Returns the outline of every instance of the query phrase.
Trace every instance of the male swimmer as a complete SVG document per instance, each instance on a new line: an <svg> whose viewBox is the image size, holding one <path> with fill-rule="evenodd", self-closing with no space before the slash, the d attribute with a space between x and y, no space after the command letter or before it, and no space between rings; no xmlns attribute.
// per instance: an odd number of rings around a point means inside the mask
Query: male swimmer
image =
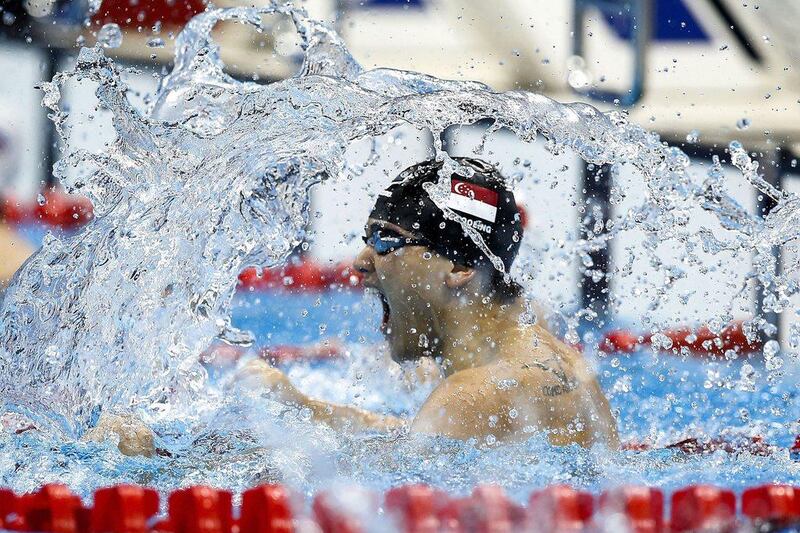
<svg viewBox="0 0 800 533"><path fill-rule="evenodd" d="M496 269L488 255L469 237L459 222L448 217L434 203L425 190L436 183L441 164L429 160L405 170L379 196L366 224L365 245L353 264L364 276L364 285L379 293L384 309L382 329L395 362L414 361L430 356L438 363L445 377L410 423L410 431L485 442L523 440L535 432L545 432L550 442L557 445L602 443L612 448L619 447L616 424L606 399L584 358L540 326L520 320L526 307L520 286ZM459 219L481 237L489 251L509 271L519 249L523 230L514 196L494 167L473 158L455 158L467 170L452 175L450 192L443 201ZM310 409L315 419L338 428L387 430L407 425L406 420L312 399L297 390L280 371L259 360L246 364L239 380L251 386L268 388L276 399Z"/></svg>
<svg viewBox="0 0 800 533"><path fill-rule="evenodd" d="M353 264L363 275L365 285L378 293L384 308L382 327L393 359L399 362L435 359L445 377L410 422L410 431L462 439L476 438L481 443L522 440L542 431L554 445L578 444L586 447L599 442L616 449L619 445L616 424L605 397L584 358L540 326L521 319L526 310L521 287L497 270L486 253L468 236L460 222L447 217L430 198L425 189L437 181L441 163L427 161L403 171L378 198L366 224L365 245ZM445 203L461 222L479 234L492 256L498 258L508 272L520 247L523 229L514 196L494 167L476 159L455 158L468 171L454 174ZM277 400L309 409L316 420L344 430L388 430L409 425L404 418L377 414L351 406L336 405L308 397L293 386L282 372L259 359L246 364L235 381L240 385L267 390ZM153 433L132 416L107 415L84 437L96 441L115 435L124 454L153 455Z"/></svg>

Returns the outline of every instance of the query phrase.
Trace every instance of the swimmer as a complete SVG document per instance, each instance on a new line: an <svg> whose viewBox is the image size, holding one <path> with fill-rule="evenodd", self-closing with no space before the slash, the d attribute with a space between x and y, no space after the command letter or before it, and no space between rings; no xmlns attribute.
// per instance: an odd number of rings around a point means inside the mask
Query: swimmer
<svg viewBox="0 0 800 533"><path fill-rule="evenodd" d="M587 446L600 442L615 450L619 445L615 419L594 374L580 353L561 342L542 326L525 321L526 307L521 287L494 267L489 258L467 235L459 223L446 217L427 195L424 187L435 184L442 163L427 161L405 170L380 194L367 222L364 238L366 244L353 264L364 276L364 284L379 295L384 308L382 326L393 360L403 362L432 358L439 366L444 377L410 423L410 431L465 440L475 438L479 443L524 440L534 432L544 432L553 445L577 444ZM456 158L472 175L453 174L446 205L482 238L491 252L508 272L519 250L523 230L514 196L494 167L474 158ZM257 388L267 388L276 399L309 409L315 419L337 428L390 430L408 425L406 419L374 413L350 406L336 405L308 397L291 384L285 374L258 359L244 366L238 381Z"/></svg>

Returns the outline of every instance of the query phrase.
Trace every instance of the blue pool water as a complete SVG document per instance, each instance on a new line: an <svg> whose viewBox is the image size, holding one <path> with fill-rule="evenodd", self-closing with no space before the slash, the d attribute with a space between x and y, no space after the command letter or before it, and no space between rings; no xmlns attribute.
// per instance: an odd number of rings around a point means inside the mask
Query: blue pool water
<svg viewBox="0 0 800 533"><path fill-rule="evenodd" d="M759 356L730 361L714 361L658 354L644 348L639 354L588 355L596 365L601 384L618 412L620 428L624 439L651 439L676 441L690 437L717 436L726 431L739 430L746 434L769 436L770 443L789 447L800 427L800 404L796 385L800 373L794 361L790 361L780 374L768 372ZM347 344L380 343L380 309L375 299L356 291L345 291L299 294L271 293L240 294L234 309L234 325L256 332L259 344L310 344L333 338ZM322 373L346 362L318 365Z"/></svg>
<svg viewBox="0 0 800 533"><path fill-rule="evenodd" d="M688 455L673 449L613 452L600 448L552 447L534 434L528 442L489 447L476 443L410 435L342 435L313 423L301 412L264 399L241 399L237 393L222 391L227 373L215 377L206 402L199 402L195 412L164 416L156 425L159 446L171 454L150 459L123 457L112 443L63 442L30 432L15 436L0 434L0 484L28 491L48 481L65 481L85 496L97 487L126 481L152 485L165 490L199 482L239 490L263 481L283 481L308 494L342 483L355 483L379 490L404 482L428 482L458 494L468 493L477 482L495 482L504 486L512 496L522 501L532 489L561 481L594 490L623 483L644 483L670 490L692 483L707 482L739 489L764 482L800 483L800 463L790 461L786 448L797 430L799 407L796 370L770 376L760 361L703 362L644 352L631 356L590 357L617 414L622 440L647 441L659 447L688 437L706 438L726 435L734 441L741 436L762 435L768 443L784 447L765 457L746 452ZM258 345L315 343L327 338L339 338L346 355L343 359L322 363L295 363L283 367L299 388L320 398L398 413L413 413L435 383L426 383L417 388L409 387L401 372L386 361L378 335L379 307L371 296L345 291L314 294L257 293L237 295L233 325L255 331Z"/></svg>

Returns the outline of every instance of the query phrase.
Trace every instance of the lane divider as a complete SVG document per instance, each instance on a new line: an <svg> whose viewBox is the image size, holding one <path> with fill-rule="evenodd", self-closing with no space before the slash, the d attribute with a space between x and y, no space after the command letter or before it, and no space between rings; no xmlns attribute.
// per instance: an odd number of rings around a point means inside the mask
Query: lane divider
<svg viewBox="0 0 800 533"><path fill-rule="evenodd" d="M691 437L665 446L662 448L675 450L691 455L713 453L719 451L730 453L745 452L755 456L769 456L781 450L787 450L775 445L768 444L761 435L751 437L745 436L733 438L715 438L703 440L695 437ZM630 441L622 444L621 449L625 451L643 452L659 448L647 442ZM791 457L794 448L788 450Z"/></svg>
<svg viewBox="0 0 800 533"><path fill-rule="evenodd" d="M277 345L260 347L255 349L229 345L220 342L213 344L200 355L200 362L218 368L225 368L233 365L246 354L254 351L256 356L269 362L274 365L278 365L299 362L320 362L346 359L347 352L342 345L334 340L328 340L323 342L307 345Z"/></svg>
<svg viewBox="0 0 800 533"><path fill-rule="evenodd" d="M730 349L740 355L746 355L761 351L763 343L760 339L749 340L744 331L743 321L734 321L717 334L705 326L697 328L683 327L667 330L660 333L661 337L654 339L657 335L647 334L638 334L622 329L607 331L599 344L599 349L605 353L626 354L632 353L642 348L657 345L662 350L678 354L685 353L701 357L717 357L724 356Z"/></svg>
<svg viewBox="0 0 800 533"><path fill-rule="evenodd" d="M9 196L0 197L0 221L12 224L41 223L51 227L67 230L73 230L89 222L94 217L92 204L86 196L68 194L60 189L46 189L41 194L42 202L32 201L22 201Z"/></svg>
<svg viewBox="0 0 800 533"><path fill-rule="evenodd" d="M246 268L239 276L239 290L249 291L283 290L305 292L317 292L340 288L361 288L362 277L349 261L330 266L323 266L311 260L294 258L285 265L280 267L260 269L253 267Z"/></svg>
<svg viewBox="0 0 800 533"><path fill-rule="evenodd" d="M443 491L426 485L414 484L391 488L383 496L361 488L319 492L313 499L309 511L302 496L283 485L261 485L243 492L240 506L234 506L232 492L205 486L182 487L168 495L166 514L159 515L159 494L154 490L133 485L120 485L96 490L92 507L84 506L79 497L63 484L48 484L31 494L17 495L8 490L0 490L0 529L23 532L66 533L285 533L296 531L319 531L323 533L360 533L368 531L397 531L409 533L471 533L520 531L536 533L625 530L640 533L659 533L753 531L777 531L800 526L800 487L778 484L762 485L745 489L739 498L731 490L711 485L693 485L674 491L670 499L670 513L666 514L664 494L659 488L627 485L615 487L596 495L564 485L554 485L532 492L525 506L515 503L498 485L478 485L467 497L452 497ZM737 514L737 501L742 512Z"/></svg>

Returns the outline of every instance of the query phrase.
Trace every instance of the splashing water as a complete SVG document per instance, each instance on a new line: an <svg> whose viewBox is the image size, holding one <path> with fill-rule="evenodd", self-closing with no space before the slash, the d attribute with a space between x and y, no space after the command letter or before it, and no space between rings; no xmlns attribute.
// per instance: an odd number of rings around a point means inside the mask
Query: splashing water
<svg viewBox="0 0 800 533"><path fill-rule="evenodd" d="M121 46L123 39L121 28L116 23L107 23L97 32L97 43L103 47L112 49Z"/></svg>
<svg viewBox="0 0 800 533"><path fill-rule="evenodd" d="M60 73L45 88L44 102L65 141L70 127L67 114L59 107L61 89L71 80L95 82L100 107L111 113L117 140L96 153L71 148L54 169L67 189L90 197L97 217L76 236L50 237L17 274L0 302L0 399L8 410L23 413L43 429L57 430L52 438L80 435L100 410L135 409L184 421L170 427L174 437L211 412L199 437L173 439L174 448L201 447L208 456L231 451L219 473L221 485L244 486L260 479L241 474L266 461L287 479L309 484L308 468L292 478L292 469L309 462L344 461L352 478L370 467L392 480L390 468L365 452L348 457L354 447L384 448L386 437L367 439L350 446L338 445L329 431L297 420L287 422L278 406L258 399L223 400L209 385L197 356L217 337L244 346L253 340L230 324L237 275L246 265L279 265L302 240L308 223L309 189L321 181L346 176L345 150L356 140L382 135L403 124L432 131L437 159L444 161L440 188L459 165L442 150L441 134L450 126L492 119L488 134L506 127L527 143L543 134L553 154L570 148L591 164L633 165L648 185L646 201L606 233L579 241L575 254L584 256L626 230L640 228L653 243L669 239L712 252L726 250L755 254L753 275L764 287L768 311L782 311L798 289L796 264L777 271L772 248L798 245L800 210L797 196L773 189L758 174L758 167L739 144L729 146L733 163L755 187L778 203L764 220L749 214L725 192L719 160L700 184L687 171L690 159L678 149L664 145L657 135L627 122L623 112L602 113L588 104L562 104L540 95L519 91L496 93L480 83L447 81L420 74L388 69L363 70L352 58L337 35L298 9L276 5L265 8L211 9L191 20L177 40L174 70L163 81L152 109L144 116L129 103L119 68L98 48L82 48L73 71ZM225 74L210 30L221 20L241 21L263 31L262 16L271 13L290 15L302 40L304 62L297 76L266 85L237 81ZM710 211L736 237L723 242L709 232L692 234L680 222L690 206ZM405 479L434 477L455 464L469 464L460 480L474 483L491 457L475 461L474 447L455 450L456 461L434 465ZM146 478L164 488L192 480L192 474L176 474L195 465L198 455L189 454L171 465L169 473L148 466ZM250 439L219 445L214 432L223 427L229 433L248 427L264 447L253 453ZM536 470L537 479L562 479L569 468L555 461ZM545 453L546 445L535 439L515 451L530 462ZM305 447L280 450L275 435L285 434L287 424ZM401 443L387 463L418 455L419 441ZM768 330L767 322L756 316L746 331ZM127 478L129 472L111 472L111 479ZM79 445L66 455L86 453ZM429 190L435 202L442 190ZM432 446L457 446L443 440Z"/></svg>

